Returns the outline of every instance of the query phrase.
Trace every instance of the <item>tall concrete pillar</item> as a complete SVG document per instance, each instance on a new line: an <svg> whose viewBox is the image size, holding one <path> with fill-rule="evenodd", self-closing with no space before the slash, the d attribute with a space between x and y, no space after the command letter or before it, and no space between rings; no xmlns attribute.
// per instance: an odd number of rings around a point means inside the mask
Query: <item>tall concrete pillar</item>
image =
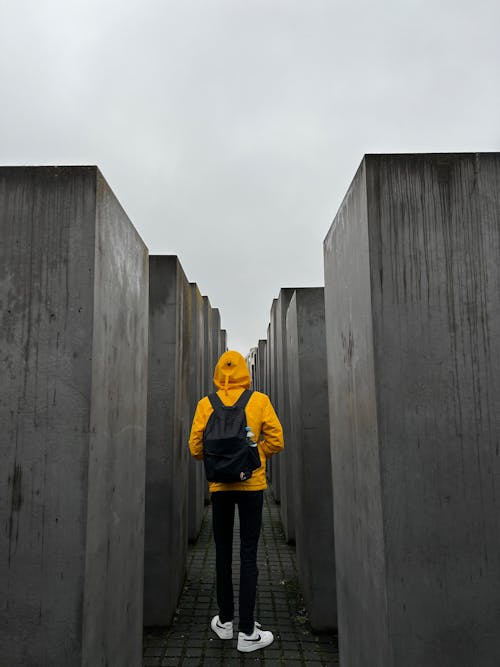
<svg viewBox="0 0 500 667"><path fill-rule="evenodd" d="M267 342L264 338L258 341L258 363L257 378L258 390L266 394L265 385L265 368L266 348Z"/></svg>
<svg viewBox="0 0 500 667"><path fill-rule="evenodd" d="M253 346L249 351L245 359L249 372L251 379L251 385L254 390L258 389L257 388L256 383L256 371L258 362L257 355L257 348Z"/></svg>
<svg viewBox="0 0 500 667"><path fill-rule="evenodd" d="M213 380L215 366L217 361L214 354L213 335L213 309L207 296L203 296L203 319L204 325L203 344L205 351L205 361L203 371L203 396L212 393L216 390ZM208 484L206 484L204 491L204 502L208 505L210 496Z"/></svg>
<svg viewBox="0 0 500 667"><path fill-rule="evenodd" d="M292 462L293 493L297 565L301 587L312 628L318 631L330 631L337 628L337 619L332 482L324 310L324 292L322 288L296 288L288 308L286 322L289 398L289 425L288 444Z"/></svg>
<svg viewBox="0 0 500 667"><path fill-rule="evenodd" d="M172 620L185 576L188 538L188 504L189 454L187 445L189 418L189 312L186 301L190 289L181 266L176 256L150 256L149 362L146 495L145 583L144 594L144 625L149 626L168 626Z"/></svg>
<svg viewBox="0 0 500 667"><path fill-rule="evenodd" d="M274 319L276 374L276 409L283 428L285 448L278 459L280 486L280 503L281 517L286 540L290 543L295 542L294 495L292 468L292 453L291 448L292 444L289 439L290 428L289 424L288 365L286 343L286 315L289 303L295 290L294 288L281 288L274 313Z"/></svg>
<svg viewBox="0 0 500 667"><path fill-rule="evenodd" d="M276 315L277 299L273 299L270 311L270 320L268 328L268 390L268 394L275 410L278 410L277 373L277 369L276 362L277 358L276 351ZM283 455L283 451L279 457L272 457L268 462L268 473L270 477L272 496L279 505L281 497L280 474L280 460ZM278 412L278 418L283 418Z"/></svg>
<svg viewBox="0 0 500 667"><path fill-rule="evenodd" d="M211 358L213 363L212 376L213 378L213 371L217 362L219 358L219 337L221 321L219 308L212 308L212 315L211 322L212 326L211 339Z"/></svg>
<svg viewBox="0 0 500 667"><path fill-rule="evenodd" d="M204 388L204 395L212 393L215 389L213 382L213 378L216 361L214 357L212 341L213 341L213 331L212 322L213 310L210 304L209 298L203 295L204 331L203 343L206 353L204 371L204 380L203 384Z"/></svg>
<svg viewBox="0 0 500 667"><path fill-rule="evenodd" d="M203 299L196 284L190 283L189 287L191 292L190 307L191 305L190 318L191 324L189 378L189 410L188 431L191 424L197 404L204 394L202 385L203 377L203 369L205 361L205 351L203 343L204 324L203 315ZM203 465L189 456L189 481L188 504L188 540L193 543L197 538L201 527L204 505L206 483ZM186 447L189 435L187 432Z"/></svg>
<svg viewBox="0 0 500 667"><path fill-rule="evenodd" d="M220 357L226 350L227 352L227 333L225 329L221 329L220 331L219 346L219 352L218 356Z"/></svg>
<svg viewBox="0 0 500 667"><path fill-rule="evenodd" d="M271 340L271 328L269 322L267 329L267 333L264 364L265 369L264 376L264 393L268 394L268 396L271 396L270 380L271 366L270 358L272 345Z"/></svg>
<svg viewBox="0 0 500 667"><path fill-rule="evenodd" d="M325 240L325 297L332 450L339 628L341 663L346 667L491 667L499 663L500 649L500 507L500 422L498 404L500 393L500 154L486 154L365 156Z"/></svg>
<svg viewBox="0 0 500 667"><path fill-rule="evenodd" d="M140 665L142 658L142 620L148 292L147 249L96 167L0 167L0 296L2 324L0 334L4 375L0 384L0 526L0 664L12 666Z"/></svg>

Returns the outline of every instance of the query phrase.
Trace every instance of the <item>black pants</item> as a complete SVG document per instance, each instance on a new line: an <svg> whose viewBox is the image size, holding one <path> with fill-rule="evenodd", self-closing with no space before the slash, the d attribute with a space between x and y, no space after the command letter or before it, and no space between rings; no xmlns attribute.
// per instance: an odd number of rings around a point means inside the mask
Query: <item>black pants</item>
<svg viewBox="0 0 500 667"><path fill-rule="evenodd" d="M219 491L211 494L214 536L216 548L217 599L219 609L219 616L222 623L234 619L234 605L232 575L232 548L235 505L238 505L240 525L240 579L239 602L239 631L249 634L254 630L254 613L258 573L257 562L257 550L262 521L263 491Z"/></svg>

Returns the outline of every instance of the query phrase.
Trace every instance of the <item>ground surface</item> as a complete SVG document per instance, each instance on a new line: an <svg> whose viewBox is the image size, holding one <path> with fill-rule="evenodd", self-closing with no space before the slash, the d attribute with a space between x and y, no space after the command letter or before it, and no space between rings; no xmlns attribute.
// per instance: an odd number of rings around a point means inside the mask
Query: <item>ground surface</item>
<svg viewBox="0 0 500 667"><path fill-rule="evenodd" d="M220 667L257 664L267 667L334 666L339 664L336 636L330 635L315 635L309 626L298 584L295 562L294 548L285 544L278 507L266 491L264 508L263 527L258 554L259 579L256 610L256 617L265 629L273 631L276 640L268 647L245 655L236 651L237 632L233 640L220 640L209 628L210 619L217 611L215 595L215 552L211 528L211 509L207 506L198 542L189 549L187 579L172 626L167 629L147 629L144 638L144 667ZM236 518L234 550L234 571L235 595L237 598L239 570L237 562L239 533Z"/></svg>

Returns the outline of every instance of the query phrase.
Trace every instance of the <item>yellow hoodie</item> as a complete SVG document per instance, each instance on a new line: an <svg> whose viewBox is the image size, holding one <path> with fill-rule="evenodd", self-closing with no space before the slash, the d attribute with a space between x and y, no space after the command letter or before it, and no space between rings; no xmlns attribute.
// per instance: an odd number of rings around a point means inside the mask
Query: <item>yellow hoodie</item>
<svg viewBox="0 0 500 667"><path fill-rule="evenodd" d="M225 483L213 482L209 485L211 492L227 490L244 490L253 491L267 488L266 475L266 460L276 453L282 450L284 446L282 427L267 395L260 392L254 391L245 409L247 423L256 439L262 464L260 468L254 471L251 478L244 482ZM218 390L217 394L225 405L233 405L245 389L250 388L251 380L247 365L242 355L235 351L227 351L220 357L214 372L214 383ZM195 459L203 460L203 433L213 409L208 397L204 397L198 403L193 420L189 442L190 452Z"/></svg>

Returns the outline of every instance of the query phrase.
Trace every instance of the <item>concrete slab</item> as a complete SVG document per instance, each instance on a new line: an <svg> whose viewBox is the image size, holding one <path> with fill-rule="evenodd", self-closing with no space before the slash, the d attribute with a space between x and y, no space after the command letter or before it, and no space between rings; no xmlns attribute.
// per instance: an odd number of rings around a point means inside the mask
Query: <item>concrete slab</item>
<svg viewBox="0 0 500 667"><path fill-rule="evenodd" d="M266 367L265 363L266 353L266 348L267 342L264 338L258 341L258 357L257 380L258 390L266 394L265 387L265 375Z"/></svg>
<svg viewBox="0 0 500 667"><path fill-rule="evenodd" d="M276 330L277 321L276 317L277 299L273 299L270 311L270 320L268 328L268 395L276 411L278 411L277 373ZM279 457L272 457L268 463L267 472L271 482L271 488L272 494L276 502L280 503L281 496L280 473L280 461L285 452L281 452ZM281 419L279 412L277 417Z"/></svg>
<svg viewBox="0 0 500 667"><path fill-rule="evenodd" d="M189 455L187 446L189 418L189 350L189 310L186 297L191 291L177 256L150 256L149 364L146 495L145 581L144 594L144 626L168 626L171 622L185 577L188 536L188 499Z"/></svg>
<svg viewBox="0 0 500 667"><path fill-rule="evenodd" d="M226 350L227 352L227 333L225 329L220 330L219 345L219 358Z"/></svg>
<svg viewBox="0 0 500 667"><path fill-rule="evenodd" d="M289 451L292 455L292 472L297 564L300 582L311 626L316 631L332 631L337 628L336 584L335 568L332 480L324 308L324 288L297 288L287 309L286 327L289 397Z"/></svg>
<svg viewBox="0 0 500 667"><path fill-rule="evenodd" d="M275 327L276 393L276 400L275 407L283 428L285 448L278 458L280 486L280 493L281 513L286 540L290 543L294 543L295 539L294 497L291 442L289 440L290 427L289 422L288 367L286 340L286 315L289 303L296 288L281 288L274 313Z"/></svg>
<svg viewBox="0 0 500 667"><path fill-rule="evenodd" d="M215 359L214 330L213 321L214 315L214 311L207 296L203 296L203 313L204 329L203 344L205 351L205 361L203 371L203 391L200 397L212 393L216 390L213 380L214 370L218 357ZM204 488L204 499L205 505L209 503L210 496L208 484Z"/></svg>
<svg viewBox="0 0 500 667"><path fill-rule="evenodd" d="M204 370L204 375L203 388L204 386L203 396L213 392L215 388L213 382L213 377L216 361L214 357L213 334L213 326L212 324L213 310L210 304L209 298L207 296L203 296L204 328L204 337L203 344L206 352L206 356Z"/></svg>
<svg viewBox="0 0 500 667"><path fill-rule="evenodd" d="M10 667L37 665L141 664L143 568L148 286L147 249L96 167L0 167L0 299L2 306L1 349L8 382L0 383L0 424L5 437L0 448L0 522L6 529L0 533L0 578L1 620L0 663Z"/></svg>
<svg viewBox="0 0 500 667"><path fill-rule="evenodd" d="M417 667L492 667L500 654L500 561L490 555L500 553L499 509L500 483L498 396L500 392L500 263L500 154L396 155L365 156L325 240L325 297L333 468L335 530L341 664L352 666Z"/></svg>
<svg viewBox="0 0 500 667"><path fill-rule="evenodd" d="M191 325L190 348L189 381L189 408L188 429L193 418L197 403L203 394L202 382L205 359L205 351L203 343L203 300L200 292L196 284L190 282L190 317ZM205 502L205 489L206 485L203 466L189 456L189 482L188 505L188 538L190 542L194 542L199 534Z"/></svg>
<svg viewBox="0 0 500 667"><path fill-rule="evenodd" d="M219 356L219 340L221 324L220 312L218 308L212 308L212 359L214 363L214 367L218 360Z"/></svg>

